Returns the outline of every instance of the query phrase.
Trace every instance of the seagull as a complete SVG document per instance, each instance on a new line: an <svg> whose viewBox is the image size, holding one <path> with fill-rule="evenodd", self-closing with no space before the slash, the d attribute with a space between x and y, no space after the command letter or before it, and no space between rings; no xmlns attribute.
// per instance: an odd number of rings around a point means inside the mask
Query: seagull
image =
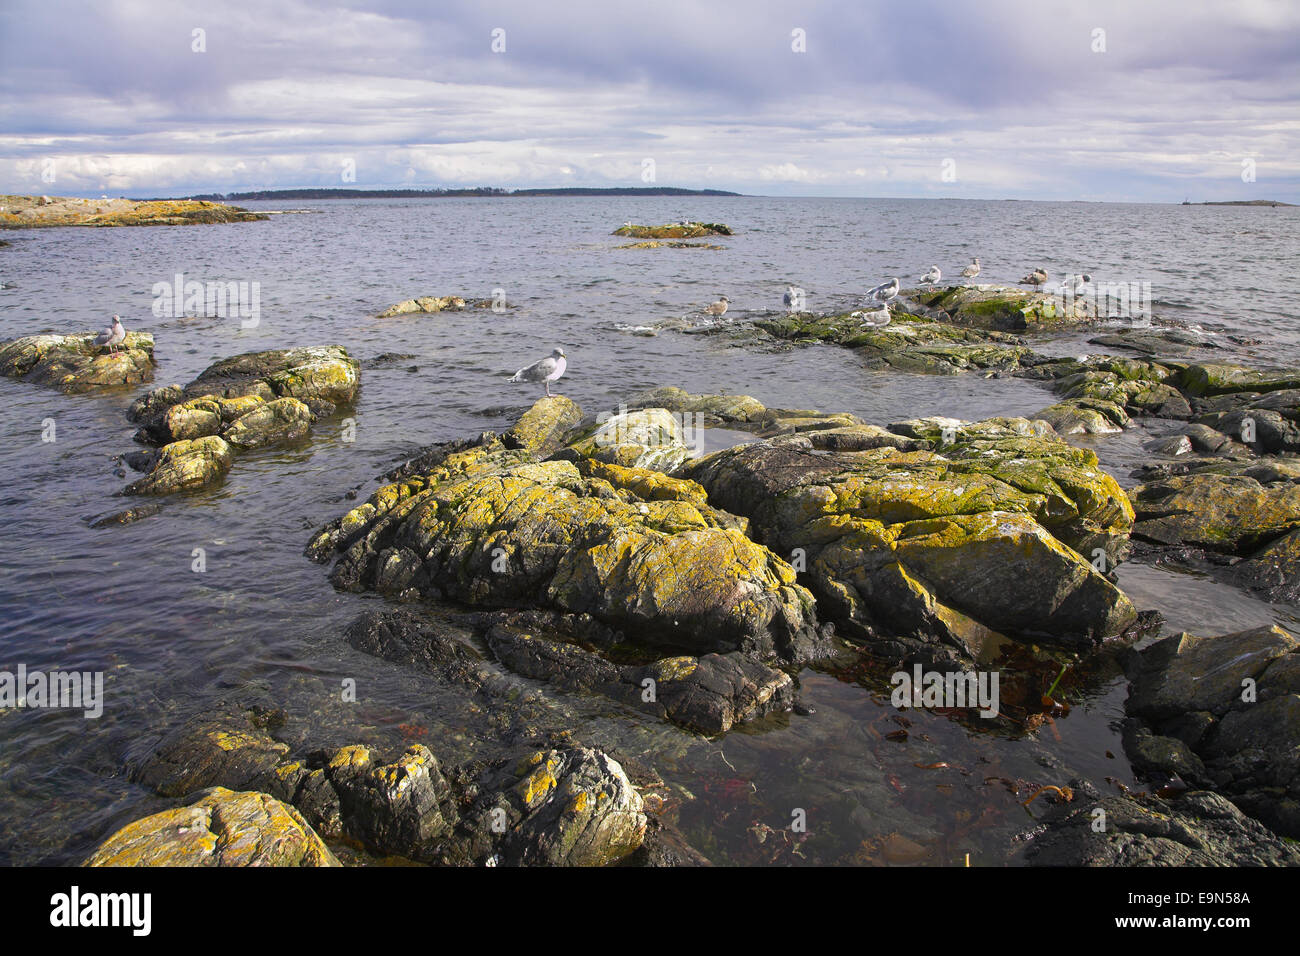
<svg viewBox="0 0 1300 956"><path fill-rule="evenodd" d="M867 298L875 302L882 303L891 300L897 296L899 291L899 279L895 277L889 282L880 284L867 293Z"/></svg>
<svg viewBox="0 0 1300 956"><path fill-rule="evenodd" d="M962 270L961 275L964 278L976 278L980 273L980 262L978 257L975 257L970 264Z"/></svg>
<svg viewBox="0 0 1300 956"><path fill-rule="evenodd" d="M101 331L95 339L93 344L98 347L108 346L111 353L115 353L116 346L124 342L126 335L126 331L120 321L120 317L114 314L110 325Z"/></svg>
<svg viewBox="0 0 1300 956"><path fill-rule="evenodd" d="M1082 293L1087 283L1092 282L1092 277L1086 274L1067 276L1060 284L1061 289L1069 289L1072 293L1077 295Z"/></svg>
<svg viewBox="0 0 1300 956"><path fill-rule="evenodd" d="M882 305L879 310L869 312L865 311L859 311L852 313L850 317L861 320L864 324L876 327L880 327L887 326L891 320L891 316L887 305Z"/></svg>
<svg viewBox="0 0 1300 956"><path fill-rule="evenodd" d="M727 296L723 295L717 301L706 307L705 312L713 316L720 317L724 315L728 308L729 300Z"/></svg>
<svg viewBox="0 0 1300 956"><path fill-rule="evenodd" d="M937 265L933 265L926 274L921 277L920 282L933 286L942 278L942 273Z"/></svg>
<svg viewBox="0 0 1300 956"><path fill-rule="evenodd" d="M1048 273L1040 267L1035 270L1020 280L1018 284L1026 284L1033 285L1037 288L1047 281Z"/></svg>
<svg viewBox="0 0 1300 956"><path fill-rule="evenodd" d="M800 292L791 284L787 289L783 296L783 303L788 311L792 312L796 311L796 304L800 297Z"/></svg>
<svg viewBox="0 0 1300 956"><path fill-rule="evenodd" d="M550 383L559 379L564 373L566 369L566 359L564 350L557 347L552 351L551 355L517 371L509 381L513 382L544 383L547 397L551 397Z"/></svg>

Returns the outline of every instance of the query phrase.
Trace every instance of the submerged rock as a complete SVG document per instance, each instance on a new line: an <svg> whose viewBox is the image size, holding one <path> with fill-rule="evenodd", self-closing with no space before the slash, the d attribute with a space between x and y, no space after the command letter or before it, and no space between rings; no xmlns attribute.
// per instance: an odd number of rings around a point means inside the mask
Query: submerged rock
<svg viewBox="0 0 1300 956"><path fill-rule="evenodd" d="M737 653L667 658L645 665L618 665L569 643L498 625L487 632L487 644L500 662L515 672L569 690L597 693L664 717L679 725L711 735L726 733L736 724L776 711L789 710L793 703L793 682L787 674Z"/></svg>
<svg viewBox="0 0 1300 956"><path fill-rule="evenodd" d="M36 335L23 337L0 344L0 375L54 387L67 394L76 394L103 388L132 385L152 380L155 365L153 336L148 333L128 332L124 341L115 351L94 344L97 333L70 335Z"/></svg>
<svg viewBox="0 0 1300 956"><path fill-rule="evenodd" d="M87 866L341 866L337 859L296 809L264 793L231 791L220 787L204 792L199 799L189 805L151 815L126 826L106 839L83 864Z"/></svg>

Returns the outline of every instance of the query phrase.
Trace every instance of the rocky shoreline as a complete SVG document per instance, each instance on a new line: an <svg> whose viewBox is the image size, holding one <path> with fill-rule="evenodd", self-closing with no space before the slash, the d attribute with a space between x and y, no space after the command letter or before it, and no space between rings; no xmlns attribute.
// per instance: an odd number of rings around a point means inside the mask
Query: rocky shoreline
<svg viewBox="0 0 1300 956"><path fill-rule="evenodd" d="M86 199L71 197L0 195L0 229L17 229L74 226L84 227L165 226L265 221L268 215L220 203L197 200L172 200Z"/></svg>
<svg viewBox="0 0 1300 956"><path fill-rule="evenodd" d="M719 739L743 726L803 712L797 677L805 665L1000 673L1003 697L993 721L1007 735L1030 737L1066 713L1093 660L1118 659L1131 677L1123 747L1148 790L1103 794L1081 779L1031 789L1045 813L1007 849L1007 861L1033 865L1300 864L1300 779L1295 754L1300 688L1298 640L1276 626L1220 636L1173 635L1145 646L1160 618L1125 595L1114 572L1125 560L1181 560L1274 602L1295 601L1300 536L1300 372L1262 372L1203 359L1201 344L1161 328L1096 336L1126 354L1055 358L1030 347L1040 329L1085 328L1096 316L1056 309L1048 295L980 287L919 292L881 328L852 313L787 315L750 324L744 333L795 347L816 342L852 348L869 370L1021 377L1041 382L1058 398L1030 417L866 422L849 413L770 408L748 395L694 395L669 386L629 398L617 414L590 415L562 395L540 399L508 430L433 446L380 477L377 490L303 542L336 589L384 596L385 607L362 615L343 637L353 647L483 703L491 739L471 761L447 761L433 741L390 752L362 740L339 746L278 738L283 712L239 706L196 716L130 766L133 781L179 804L111 835L90 863L179 862L332 865L356 853L435 864L699 864L704 858L659 814L655 770L578 739L551 702L553 694L597 698L691 738ZM138 440L158 449L126 458L146 473L126 493L171 494L220 480L237 450L304 438L316 420L355 400L359 365L338 345L243 355L214 364L190 384L156 388L131 405ZM1172 433L1129 491L1103 469L1099 451L1068 439L1119 432L1137 418L1166 421ZM50 348L29 342L0 348L21 376L55 385L54 372L32 375ZM270 857L227 859L225 827L256 836ZM701 457L694 450L697 428L725 430L730 446ZM100 383L97 358L60 382ZM973 728L985 721L973 703L950 710ZM1093 828L1097 808L1112 825Z"/></svg>

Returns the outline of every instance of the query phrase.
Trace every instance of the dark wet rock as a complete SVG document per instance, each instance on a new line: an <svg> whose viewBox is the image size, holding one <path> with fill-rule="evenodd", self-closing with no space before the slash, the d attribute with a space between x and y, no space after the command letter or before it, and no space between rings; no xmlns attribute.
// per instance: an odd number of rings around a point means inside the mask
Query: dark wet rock
<svg viewBox="0 0 1300 956"><path fill-rule="evenodd" d="M1248 391L1262 393L1286 389L1291 390L1300 389L1300 370L1286 373L1267 373L1233 365L1207 363L1190 365L1180 373L1177 383L1182 390L1193 396L1213 396L1227 393Z"/></svg>
<svg viewBox="0 0 1300 956"><path fill-rule="evenodd" d="M1200 453L1210 455L1249 455L1250 450L1227 435L1206 425L1197 423L1188 426L1183 431L1194 450Z"/></svg>
<svg viewBox="0 0 1300 956"><path fill-rule="evenodd" d="M323 833L336 824L344 834L359 840L377 852L394 854L421 861L435 861L441 857L444 841L455 821L453 796L434 755L423 745L413 745L390 764L379 764L367 747L352 744L337 751L320 771L336 799L322 798L320 783L314 778L307 791L312 795L303 810L310 822L318 813Z"/></svg>
<svg viewBox="0 0 1300 956"><path fill-rule="evenodd" d="M1157 479L1133 488L1130 494L1136 515L1133 536L1163 545L1189 545L1219 552L1246 555L1300 526L1300 483L1277 474L1275 468L1256 468L1251 461L1225 465L1208 464L1200 469Z"/></svg>
<svg viewBox="0 0 1300 956"><path fill-rule="evenodd" d="M793 697L793 682L786 674L737 653L666 658L647 665L616 665L597 654L568 643L498 625L487 632L487 643L500 662L515 672L570 690L598 693L707 734L725 734L735 724L776 711L789 710Z"/></svg>
<svg viewBox="0 0 1300 956"><path fill-rule="evenodd" d="M1225 798L1206 791L1189 791L1170 803L1153 798L1108 795L1094 800L1078 800L1052 809L1045 830L1025 837L1024 861L1031 865L1067 867L1200 866L1294 866L1300 863L1300 850L1246 815ZM1097 809L1105 812L1105 830L1099 833L1094 827Z"/></svg>
<svg viewBox="0 0 1300 956"><path fill-rule="evenodd" d="M89 525L93 528L100 528L126 525L142 519L156 515L162 511L162 504L151 504L131 508L109 514L93 519Z"/></svg>
<svg viewBox="0 0 1300 956"><path fill-rule="evenodd" d="M308 554L320 561L339 554L330 579L344 589L445 596L476 606L546 607L563 612L588 613L635 639L696 653L739 649L794 660L808 643L820 640L811 595L797 585L793 568L735 528L733 518L715 513L688 483L629 468L651 486L677 485L676 496L641 498L631 481L619 488L566 460L537 462L495 440L448 455L431 472L383 487L366 502L320 532L308 546Z"/></svg>
<svg viewBox="0 0 1300 956"><path fill-rule="evenodd" d="M222 438L215 436L207 436L199 438L172 442L161 449L151 470L144 476L126 487L122 493L127 495L167 494L204 488L222 479L229 470L231 462L230 448Z"/></svg>
<svg viewBox="0 0 1300 956"><path fill-rule="evenodd" d="M447 627L406 610L397 609L365 613L346 630L345 637L350 645L368 654L421 671L445 682L476 690L492 683L496 675L485 663L478 652Z"/></svg>
<svg viewBox="0 0 1300 956"><path fill-rule="evenodd" d="M1198 425L1211 428L1259 452L1268 453L1300 453L1300 406L1294 401L1295 391L1273 393L1274 396L1287 396L1287 402L1270 401L1271 396L1262 398L1236 410L1209 413L1197 418ZM1281 406L1281 410L1266 407L1270 404Z"/></svg>
<svg viewBox="0 0 1300 956"><path fill-rule="evenodd" d="M797 341L817 341L832 342L857 350L868 368L891 368L895 370L933 374L952 374L977 369L1009 370L1017 368L1029 351L1017 337L998 332L958 327L942 323L917 321L911 316L901 317L887 326L878 326L861 311L822 316L803 313L754 322L756 326L779 338Z"/></svg>
<svg viewBox="0 0 1300 956"><path fill-rule="evenodd" d="M188 805L157 813L134 822L110 835L85 862L85 866L274 866L278 867L337 866L342 865L296 809L264 793L232 791L221 787L202 792Z"/></svg>
<svg viewBox="0 0 1300 956"><path fill-rule="evenodd" d="M165 736L149 755L131 769L130 779L165 796L180 796L214 786L226 787L234 790L265 789L286 799L289 795L274 784L277 768L284 762L290 748L271 737L264 727L258 726L250 713L219 712L195 716Z"/></svg>
<svg viewBox="0 0 1300 956"><path fill-rule="evenodd" d="M1197 637L1184 633L1159 641L1134 656L1132 684L1125 710L1139 722L1126 730L1126 750L1131 740L1135 744L1134 765L1141 770L1171 773L1212 788L1284 836L1300 837L1300 761L1294 743L1300 733L1300 639L1273 625L1215 637Z"/></svg>
<svg viewBox="0 0 1300 956"><path fill-rule="evenodd" d="M824 612L862 638L878 641L885 634L937 639L971 657L1003 633L1084 645L1120 633L1137 619L1131 603L1092 565L1099 555L1111 564L1123 556L1133 514L1119 485L1099 468L1094 454L1059 443L1045 424L1005 418L972 424L951 419L925 419L889 425L891 432L928 443L934 451L904 451L886 446L858 452L829 452L815 448L807 435L792 435L730 448L690 463L681 473L701 483L715 504L748 517L758 539L803 565Z"/></svg>
<svg viewBox="0 0 1300 956"><path fill-rule="evenodd" d="M155 364L153 335L128 331L124 342L114 350L93 344L98 332L70 335L32 335L0 343L0 374L25 381L51 386L66 394L77 394L105 388L133 385L152 380Z"/></svg>
<svg viewBox="0 0 1300 956"><path fill-rule="evenodd" d="M1217 349L1222 347L1214 340L1191 330L1169 328L1124 329L1090 338L1089 343L1136 352L1146 355L1184 355L1195 349Z"/></svg>
<svg viewBox="0 0 1300 956"><path fill-rule="evenodd" d="M506 763L485 777L480 787L486 792L466 814L461 830L466 835L473 859L515 865L601 866L618 861L637 850L644 838L647 824L642 798L632 785L620 764L604 753L586 748L540 750Z"/></svg>
<svg viewBox="0 0 1300 956"><path fill-rule="evenodd" d="M134 423L142 422L152 417L161 411L183 400L184 396L184 388L177 384L171 384L153 389L133 401L127 413L128 420Z"/></svg>
<svg viewBox="0 0 1300 956"><path fill-rule="evenodd" d="M1143 445L1144 449L1163 456L1176 457L1193 453L1193 447L1189 437L1185 435L1176 435L1154 440Z"/></svg>
<svg viewBox="0 0 1300 956"><path fill-rule="evenodd" d="M1230 579L1240 587L1259 592L1269 601L1300 604L1300 528L1288 532L1235 565L1230 571Z"/></svg>

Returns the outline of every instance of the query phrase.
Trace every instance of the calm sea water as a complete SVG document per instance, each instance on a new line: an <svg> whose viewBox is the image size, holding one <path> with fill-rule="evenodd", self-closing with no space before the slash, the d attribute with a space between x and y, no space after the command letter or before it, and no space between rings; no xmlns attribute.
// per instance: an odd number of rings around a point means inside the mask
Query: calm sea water
<svg viewBox="0 0 1300 956"><path fill-rule="evenodd" d="M423 445L509 424L536 396L504 380L513 369L562 345L571 358L561 391L595 413L644 388L674 384L696 392L747 392L770 406L852 412L877 423L933 413L969 418L1032 413L1053 400L1034 382L866 373L850 351L824 346L787 350L739 334L634 336L627 330L689 313L726 293L738 321L778 308L787 282L805 288L812 310L839 308L888 276L913 279L934 263L951 276L978 254L986 281L1013 282L1034 266L1109 282L1150 282L1156 315L1217 334L1230 357L1260 365L1300 364L1300 312L1293 289L1300 246L1300 209L1007 202L681 198L330 202L292 205L314 211L232 226L6 232L0 272L0 336L99 329L113 312L157 340L157 384L187 381L214 360L254 349L339 342L363 361L386 353L407 356L364 369L353 444L341 441L339 419L321 424L309 446L241 456L222 487L165 503L164 513L125 527L91 530L86 519L125 507L115 457L135 447L123 411L138 391L75 397L0 379L0 627L0 668L104 670L108 702L98 721L63 711L0 710L0 864L75 863L112 828L164 805L124 779L124 763L147 752L167 728L219 700L254 693L289 710L298 740L397 743L415 727L436 731L440 758L462 760L485 747L474 702L349 649L340 631L377 597L337 594L301 551L312 530L346 510L348 489L369 493L376 475ZM908 744L881 743L894 712L877 686L809 671L800 676L811 717L786 716L709 743L595 700L560 697L564 716L586 739L654 766L679 796L673 814L691 841L716 862L836 862L916 859L935 864L1001 863L1011 834L1033 822L993 776L1061 783L1073 777L1134 782L1113 728L1122 713L1123 679L1103 679L1053 732L1015 741L972 731L936 715L917 714ZM1214 632L1276 621L1296 628L1296 609L1266 605L1204 578L1126 564L1119 578L1138 605L1164 611L1170 628ZM154 318L152 287L180 273L190 280L259 282L261 324L244 330L236 318ZM624 221L661 222L684 217L733 225L725 250L619 250L610 231ZM388 304L420 294L490 297L500 288L511 309L374 319ZM1106 465L1121 476L1143 456L1140 430L1094 444ZM793 807L808 810L808 838L795 845L763 833L789 826ZM1042 351L1087 352L1086 335L1039 344ZM339 702L340 679L357 679L361 703ZM40 441L45 420L55 419L57 442ZM206 572L192 571L194 548L206 551Z"/></svg>

